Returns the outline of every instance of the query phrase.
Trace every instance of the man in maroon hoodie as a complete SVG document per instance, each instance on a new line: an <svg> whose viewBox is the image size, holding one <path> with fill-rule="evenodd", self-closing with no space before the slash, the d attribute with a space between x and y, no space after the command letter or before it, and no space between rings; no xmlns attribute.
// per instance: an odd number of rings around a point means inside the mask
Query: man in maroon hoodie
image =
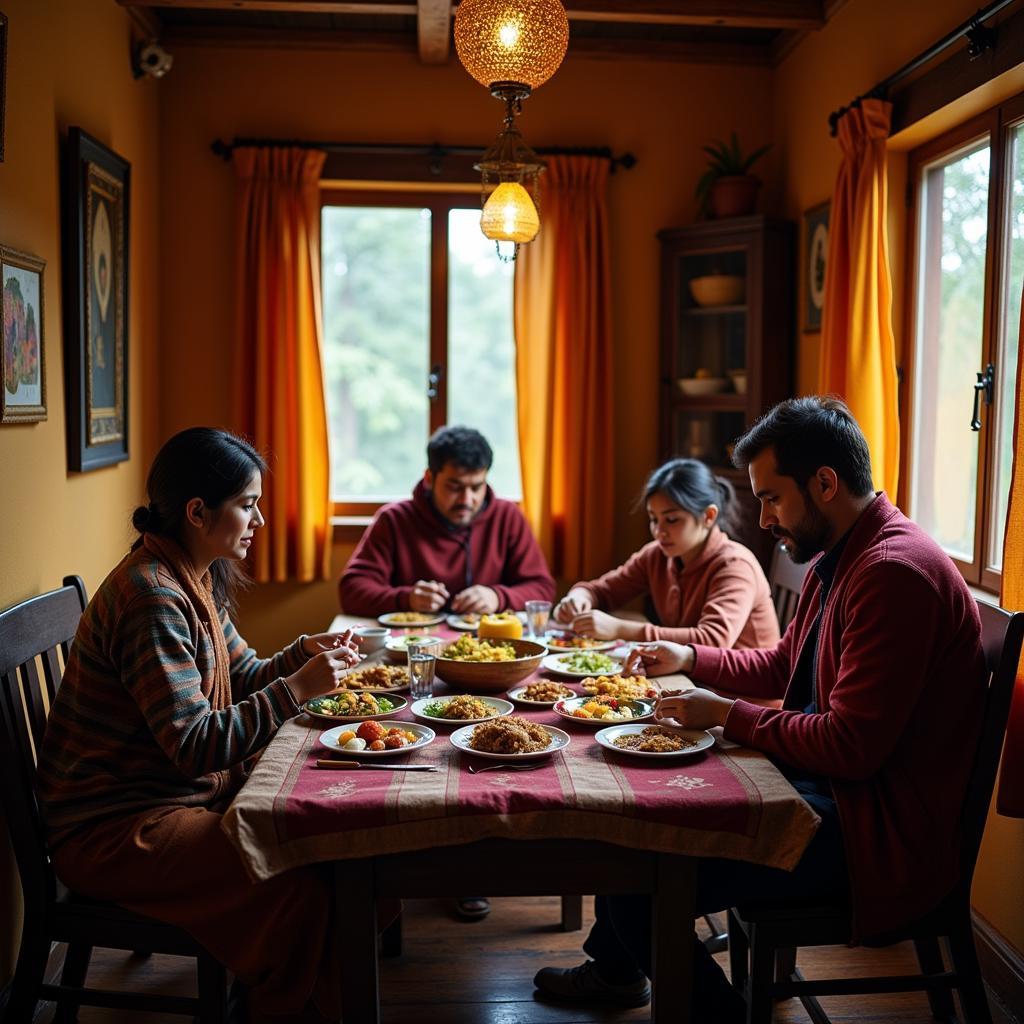
<svg viewBox="0 0 1024 1024"><path fill-rule="evenodd" d="M811 397L782 402L735 444L734 464L747 470L761 509L761 526L783 541L794 562L805 562L820 553L805 581L795 618L775 648L739 651L659 642L640 654L650 674L685 671L699 684L695 690L659 702L658 715L697 730L722 725L726 739L765 752L821 818L820 828L792 873L741 862L707 859L698 868L696 906L698 916L749 901L787 903L805 898L850 898L855 939L883 937L929 912L952 889L958 876L958 821L979 734L987 682L976 603L952 561L928 535L873 489L868 446L848 408L838 399ZM650 900L640 896L598 899L596 923L584 947L592 960L571 970L544 968L534 980L550 996L641 1005L650 995ZM693 1021L727 1024L744 1020L745 1005L701 943L694 940ZM703 686L755 698L783 698L781 709L726 698Z"/></svg>
<svg viewBox="0 0 1024 1024"><path fill-rule="evenodd" d="M341 606L347 614L374 616L396 610L434 612L446 609L459 613L483 613L522 608L527 600L554 600L555 585L535 538L517 504L496 497L486 480L494 456L488 442L478 431L462 426L444 426L434 433L427 446L428 469L413 491L412 498L382 506L361 539L339 582Z"/></svg>

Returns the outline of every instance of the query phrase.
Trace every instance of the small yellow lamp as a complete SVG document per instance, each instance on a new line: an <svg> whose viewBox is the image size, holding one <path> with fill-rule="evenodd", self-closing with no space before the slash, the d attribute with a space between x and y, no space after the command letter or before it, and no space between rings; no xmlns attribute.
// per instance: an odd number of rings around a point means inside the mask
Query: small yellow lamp
<svg viewBox="0 0 1024 1024"><path fill-rule="evenodd" d="M532 241L539 229L539 217L535 204L524 187L516 182L503 182L494 190L484 204L481 219L481 230L486 237L498 241L510 241L516 243L526 243Z"/></svg>

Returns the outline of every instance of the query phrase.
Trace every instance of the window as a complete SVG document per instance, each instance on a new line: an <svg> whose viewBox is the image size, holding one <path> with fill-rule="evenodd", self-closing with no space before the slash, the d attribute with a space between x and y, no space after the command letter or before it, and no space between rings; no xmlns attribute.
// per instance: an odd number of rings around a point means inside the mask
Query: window
<svg viewBox="0 0 1024 1024"><path fill-rule="evenodd" d="M425 447L431 431L448 422L473 426L487 437L496 455L489 480L501 497L516 499L521 495L517 433L511 265L500 262L479 229L479 200L476 194L415 194L324 191L322 202L321 234L326 391L332 447L331 488L337 514L370 514L381 503L408 497L425 467Z"/></svg>
<svg viewBox="0 0 1024 1024"><path fill-rule="evenodd" d="M1020 98L953 131L910 154L910 177L914 198L914 300L910 305L910 428L903 445L910 514L948 551L970 583L998 590L1010 482L1021 289L1024 278L1024 96Z"/></svg>

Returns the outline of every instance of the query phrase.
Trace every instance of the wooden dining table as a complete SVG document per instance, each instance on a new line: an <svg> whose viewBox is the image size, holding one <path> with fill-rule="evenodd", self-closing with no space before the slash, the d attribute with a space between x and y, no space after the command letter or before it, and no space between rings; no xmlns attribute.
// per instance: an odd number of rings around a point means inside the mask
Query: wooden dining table
<svg viewBox="0 0 1024 1024"><path fill-rule="evenodd" d="M392 760L434 764L436 772L317 769L316 760L329 755L318 740L327 725L304 714L282 725L224 817L224 826L253 880L263 880L303 864L333 863L335 876L336 924L342 958L342 1005L345 1024L378 1024L380 1007L376 912L379 899L459 897L471 892L502 896L648 893L652 898L652 1022L682 1024L689 1021L695 870L700 857L727 857L785 869L795 866L818 826L818 818L767 758L757 752L723 744L689 757L644 758L610 751L596 743L594 725L569 722L548 709L516 709L526 717L570 732L570 746L552 755L538 771L469 773L468 766L494 763L456 749L447 739L452 729L438 724L435 741ZM656 682L669 689L691 684L682 677L663 677ZM337 616L332 631L371 621ZM486 949L469 951L486 970ZM412 720L407 707L395 720ZM455 635L446 627L437 628L442 637Z"/></svg>

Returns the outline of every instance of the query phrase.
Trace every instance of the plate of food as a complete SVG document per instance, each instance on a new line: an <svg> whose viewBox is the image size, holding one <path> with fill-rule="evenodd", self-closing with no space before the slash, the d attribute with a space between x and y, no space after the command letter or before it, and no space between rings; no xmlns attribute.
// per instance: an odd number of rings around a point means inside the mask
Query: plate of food
<svg viewBox="0 0 1024 1024"><path fill-rule="evenodd" d="M341 677L339 681L339 688L357 690L398 691L409 688L408 671L406 667L397 665L391 666L377 663L352 671Z"/></svg>
<svg viewBox="0 0 1024 1024"><path fill-rule="evenodd" d="M604 640L582 636L570 630L548 630L541 641L547 646L550 651L559 652L580 650L603 651L609 650L617 646L621 642L617 640Z"/></svg>
<svg viewBox="0 0 1024 1024"><path fill-rule="evenodd" d="M414 717L423 721L465 725L482 722L509 714L514 710L511 702L497 698L473 696L464 694L456 696L423 698L414 702L410 709Z"/></svg>
<svg viewBox="0 0 1024 1024"><path fill-rule="evenodd" d="M457 614L450 614L446 617L446 621L449 626L454 629L464 631L474 631L478 629L480 622L482 616L478 613L461 613Z"/></svg>
<svg viewBox="0 0 1024 1024"><path fill-rule="evenodd" d="M586 651L576 651L571 653L549 654L541 662L541 668L558 675L581 679L601 674L622 673L623 662L602 652Z"/></svg>
<svg viewBox="0 0 1024 1024"><path fill-rule="evenodd" d="M455 642L444 644L437 653L436 675L450 686L472 692L499 692L507 690L509 686L522 682L536 670L546 650L541 644L527 640L480 639L464 632Z"/></svg>
<svg viewBox="0 0 1024 1024"><path fill-rule="evenodd" d="M556 714L573 722L595 725L607 725L611 723L631 722L652 717L654 710L654 701L641 698L633 699L620 698L607 695L592 695L561 700L552 706Z"/></svg>
<svg viewBox="0 0 1024 1024"><path fill-rule="evenodd" d="M429 634L410 634L389 638L385 643L385 655L390 661L403 664L407 662L407 645L414 641L428 641L443 644L443 640L435 635Z"/></svg>
<svg viewBox="0 0 1024 1024"><path fill-rule="evenodd" d="M389 695L365 690L350 690L346 689L323 695L306 701L303 706L303 710L312 717L323 721L360 721L386 718L403 710L408 704L407 699L394 693Z"/></svg>
<svg viewBox="0 0 1024 1024"><path fill-rule="evenodd" d="M320 735L319 743L331 752L370 758L392 756L398 753L404 753L424 747L435 739L436 733L428 727L417 723L403 723L399 726L390 727L385 723L375 720L367 720L358 724L342 725L327 730Z"/></svg>
<svg viewBox="0 0 1024 1024"><path fill-rule="evenodd" d="M601 675L596 677L588 677L581 680L580 685L586 694L604 694L624 699L635 699L639 698L654 699L665 694L655 686L644 676Z"/></svg>
<svg viewBox="0 0 1024 1024"><path fill-rule="evenodd" d="M708 731L686 729L663 725L626 724L607 727L597 732L595 738L600 745L613 752L648 758L675 758L695 755L713 746L715 739Z"/></svg>
<svg viewBox="0 0 1024 1024"><path fill-rule="evenodd" d="M566 748L570 742L570 736L562 729L537 723L516 715L510 715L479 724L462 727L451 734L450 741L460 751L489 759L510 761L539 759Z"/></svg>
<svg viewBox="0 0 1024 1024"><path fill-rule="evenodd" d="M562 683L548 680L539 680L526 685L513 688L508 691L508 696L511 700L521 704L537 707L551 707L557 701L577 696L576 692Z"/></svg>
<svg viewBox="0 0 1024 1024"><path fill-rule="evenodd" d="M445 618L444 614L412 611L397 611L380 615L377 620L381 625L406 629L415 629L438 625L443 622Z"/></svg>

